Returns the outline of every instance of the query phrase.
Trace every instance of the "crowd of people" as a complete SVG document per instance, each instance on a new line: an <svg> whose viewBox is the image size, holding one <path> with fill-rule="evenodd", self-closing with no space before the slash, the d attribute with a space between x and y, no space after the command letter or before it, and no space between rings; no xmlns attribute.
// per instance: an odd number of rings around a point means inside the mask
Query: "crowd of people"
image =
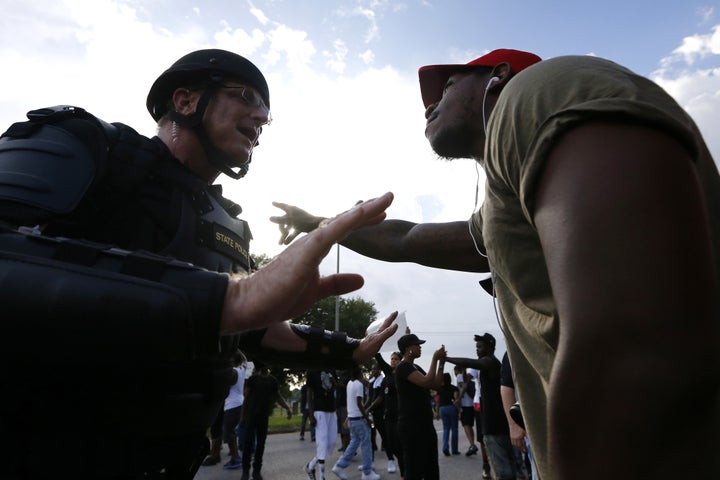
<svg viewBox="0 0 720 480"><path fill-rule="evenodd" d="M441 448L445 456L459 455L459 424L468 432L466 456L477 455L480 445L490 453L482 459L482 477L503 480L530 480L530 451L523 425L518 425L508 411L517 402L507 353L501 363L494 355L494 337L488 333L475 336L478 359L448 357L443 346L433 353L428 373L414 361L422 356L422 346L426 341L409 332L399 339L398 351L391 353L389 365L379 352L366 366L355 365L347 370L308 370L299 393L298 408L310 420L309 427L302 422L300 440L308 428L315 432L316 454L303 468L309 480L326 479L326 461L338 456L330 470L341 480L349 479L347 469L353 461L359 460L360 480L377 480L382 477L376 469L376 460L381 452L387 459L387 474L394 474L399 470L399 478L438 479L441 475L438 458L438 439L433 420L441 420L443 430ZM286 410L289 419L292 415L290 405L279 393L279 385L264 364L255 365L251 376L246 380L242 371L245 367L244 355L237 355L236 360L239 382L232 387L225 403L223 437L228 447L229 458L223 469L242 468L241 480L261 480L264 446L268 430L268 417L277 405ZM209 466L220 463L214 448L203 465ZM338 399L342 399L347 415L342 421L338 421ZM443 371L446 361L455 364L455 377ZM238 383L244 384L244 399L238 399ZM350 432L348 443L341 440L344 429ZM464 403L461 394L468 395Z"/></svg>
<svg viewBox="0 0 720 480"><path fill-rule="evenodd" d="M655 83L610 61L592 56L566 56L543 60L532 53L500 48L464 64L422 66L419 77L429 145L442 158L474 158L486 171L485 199L469 220L431 224L385 219L394 196L387 193L328 219L278 202L285 215L273 217L288 248L253 275L249 227L239 216L242 208L223 196L217 176L244 177L263 129L271 124L269 85L250 60L222 49L192 51L163 71L150 88L146 105L159 130L151 139L120 123L109 124L76 106L59 106L30 111L28 121L12 124L0 139L0 302L3 306L2 348L4 399L0 430L7 446L0 455L7 478L47 478L62 473L85 479L190 479L202 464L217 464L220 438L232 445L228 469L242 468L242 478L260 480L269 405L289 407L263 369L245 380L238 351L254 362L308 368L307 407L317 451L304 467L309 480L322 480L339 435L343 454L331 471L343 480L352 448L361 447L363 480L379 478L372 466L373 423L391 464L405 480L440 478L432 392L442 392L442 407L455 406L469 444L466 456L482 452L492 478L599 479L611 471L614 478L719 477L720 463L713 450L718 443L720 370L720 176L699 130L683 108ZM357 366L368 364L397 327L392 313L378 330L361 339L290 322L323 298L347 293L362 287L362 277L352 274L319 275L319 263L336 242L375 259L490 274L509 358L498 360L494 335L475 335L477 358L451 357L442 345L433 352L427 372L416 363L426 341L409 332L401 337L384 379L367 380ZM446 385L445 362L457 366L454 391ZM443 450L456 453L451 420ZM44 462L32 461L42 448Z"/></svg>

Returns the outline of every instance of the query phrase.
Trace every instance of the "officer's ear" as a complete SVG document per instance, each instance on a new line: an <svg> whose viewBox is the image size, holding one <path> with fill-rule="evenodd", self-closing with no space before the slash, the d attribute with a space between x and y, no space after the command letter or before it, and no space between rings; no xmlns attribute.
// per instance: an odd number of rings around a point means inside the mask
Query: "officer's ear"
<svg viewBox="0 0 720 480"><path fill-rule="evenodd" d="M174 110L180 114L185 116L189 116L195 113L200 95L200 93L196 91L182 87L176 89L173 93L172 97Z"/></svg>

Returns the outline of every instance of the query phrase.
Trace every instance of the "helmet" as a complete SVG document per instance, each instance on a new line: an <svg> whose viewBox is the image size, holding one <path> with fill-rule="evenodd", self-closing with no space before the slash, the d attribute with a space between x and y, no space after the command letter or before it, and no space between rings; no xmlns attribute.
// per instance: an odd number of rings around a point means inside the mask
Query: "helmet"
<svg viewBox="0 0 720 480"><path fill-rule="evenodd" d="M154 120L158 121L168 113L172 120L195 130L211 164L227 175L234 179L242 178L247 172L250 159L240 164L236 159L213 144L202 124L204 113L210 99L221 85L223 81L236 80L244 83L258 91L268 109L270 108L268 85L263 75L255 65L244 57L228 51L217 49L206 49L192 52L182 57L156 79L149 92L146 103L147 108ZM168 105L175 89L180 87L199 86L204 84L206 88L198 103L197 110L191 115L187 116L174 112L168 112ZM232 170L239 167L239 171Z"/></svg>
<svg viewBox="0 0 720 480"><path fill-rule="evenodd" d="M146 103L147 109L156 122L167 113L167 106L175 89L180 87L205 83L212 84L231 79L244 82L258 91L268 108L270 107L268 85L263 75L255 65L244 57L228 51L219 49L206 49L192 52L180 58L156 79L149 92Z"/></svg>

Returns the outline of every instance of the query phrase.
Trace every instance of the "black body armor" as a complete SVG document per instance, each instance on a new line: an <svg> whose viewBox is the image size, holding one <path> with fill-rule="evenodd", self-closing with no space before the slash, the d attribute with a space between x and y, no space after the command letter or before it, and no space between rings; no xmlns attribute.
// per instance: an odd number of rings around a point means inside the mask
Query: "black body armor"
<svg viewBox="0 0 720 480"><path fill-rule="evenodd" d="M0 379L3 393L0 432L12 448L3 450L3 470L8 479L56 477L60 465L73 465L74 478L192 478L207 450L206 430L220 410L231 382L231 356L238 346L238 336L219 337L219 322L227 276L209 272L246 272L250 268L248 223L236 218L241 208L221 196L220 187L209 186L173 158L160 139L147 139L123 124L107 124L76 107L58 107L30 112L30 121L15 124L0 138L0 220L6 228L0 234L0 276L2 364ZM40 224L43 236L18 234L14 229ZM28 457L40 452L52 466L42 467ZM93 463L105 457L107 464Z"/></svg>

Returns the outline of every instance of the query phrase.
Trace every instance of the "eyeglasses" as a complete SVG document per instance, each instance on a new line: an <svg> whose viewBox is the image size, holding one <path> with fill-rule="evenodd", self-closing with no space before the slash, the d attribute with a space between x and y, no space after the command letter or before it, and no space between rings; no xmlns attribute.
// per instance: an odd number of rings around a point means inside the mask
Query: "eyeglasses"
<svg viewBox="0 0 720 480"><path fill-rule="evenodd" d="M259 110L267 116L267 120L261 125L270 125L272 121L272 116L270 110L266 105L262 97L254 88L243 85L233 86L235 85L220 85L221 88L233 90L239 92L239 97L246 106Z"/></svg>

